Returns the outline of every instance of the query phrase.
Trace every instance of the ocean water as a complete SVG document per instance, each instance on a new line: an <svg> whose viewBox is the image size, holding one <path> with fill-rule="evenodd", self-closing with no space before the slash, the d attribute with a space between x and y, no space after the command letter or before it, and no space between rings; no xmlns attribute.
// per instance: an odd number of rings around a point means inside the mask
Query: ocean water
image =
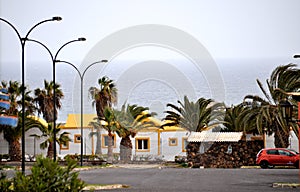
<svg viewBox="0 0 300 192"><path fill-rule="evenodd" d="M229 60L220 62L215 61L218 69L213 76L208 77L203 70L196 67L190 62L186 63L179 61L171 61L165 62L153 60L143 62L125 61L114 61L101 68L95 67L85 74L83 84L84 86L83 91L84 95L83 99L84 113L95 113L95 109L92 105L91 99L88 93L88 89L92 86L97 86L97 80L101 77L105 75L114 80L118 89L118 102L115 107L119 107L125 103L142 105L150 108L150 111L156 112L158 118L163 118L167 103L171 103L175 104L186 95L192 100L202 97L207 98L211 98L219 102L223 102L228 106L235 105L241 103L247 94L263 96L255 80L258 79L265 85L265 81L269 78L271 73L278 65L288 64L282 60L247 60L249 61ZM62 101L62 107L59 113L58 122L65 122L69 113L80 113L80 83L77 72L67 65L61 65L56 67L56 81L61 85L65 96ZM43 87L43 79L52 80L52 68L48 66L44 68L39 64L32 64L26 70L26 83L32 90L38 87ZM1 70L1 80L18 80L19 72L8 68L6 71ZM216 84L214 79L219 79Z"/></svg>

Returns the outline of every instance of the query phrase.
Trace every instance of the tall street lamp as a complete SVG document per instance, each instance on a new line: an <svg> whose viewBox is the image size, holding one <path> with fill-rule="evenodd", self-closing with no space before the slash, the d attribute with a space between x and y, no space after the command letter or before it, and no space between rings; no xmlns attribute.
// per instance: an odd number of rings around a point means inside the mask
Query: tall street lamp
<svg viewBox="0 0 300 192"><path fill-rule="evenodd" d="M21 44L21 58L22 78L22 123L22 172L24 175L25 171L25 45L30 33L38 26L44 23L51 21L58 21L62 20L62 18L57 16L56 17L52 17L51 19L44 20L40 22L39 22L29 29L29 30L25 36L26 37L21 37L20 33L19 32L13 24L6 20L2 18L0 18L0 21L4 22L10 26L15 32L16 33Z"/></svg>
<svg viewBox="0 0 300 192"><path fill-rule="evenodd" d="M53 81L54 85L53 94L53 126L54 127L53 132L54 136L53 137L54 142L53 146L54 156L54 161L56 161L56 88L55 90L56 86L55 79L56 74L55 69L55 65L57 58L58 53L67 45L74 42L79 41L84 41L87 39L83 38L78 38L77 40L73 40L66 43L60 47L55 55L53 62Z"/></svg>
<svg viewBox="0 0 300 192"><path fill-rule="evenodd" d="M105 63L109 61L107 60L103 60L92 63L86 67L82 74L77 67L74 64L70 63L71 62L57 60L56 62L59 63L64 63L72 66L78 73L80 78L81 84L81 154L81 159L80 163L81 167L83 164L83 79L86 72L90 67L96 64L103 63Z"/></svg>
<svg viewBox="0 0 300 192"><path fill-rule="evenodd" d="M49 48L44 44L36 40L28 39L28 41L32 41L41 45L47 50L50 55L52 61L53 67L53 85L54 83L53 92L53 153L54 159L52 160L56 161L56 151L57 153L56 146L56 77L56 69L55 65L57 61L57 57L60 51L67 45L74 42L81 41L85 41L86 39L82 37L77 39L69 41L61 46L58 50L54 56L53 55Z"/></svg>

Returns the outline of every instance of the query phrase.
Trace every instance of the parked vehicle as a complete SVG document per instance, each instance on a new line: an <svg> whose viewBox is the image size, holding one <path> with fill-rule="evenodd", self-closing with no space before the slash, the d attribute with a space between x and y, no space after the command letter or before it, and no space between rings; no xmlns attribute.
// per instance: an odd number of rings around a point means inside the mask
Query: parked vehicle
<svg viewBox="0 0 300 192"><path fill-rule="evenodd" d="M256 163L258 166L259 164L261 168L272 168L275 166L294 166L297 168L299 168L299 160L300 158L298 152L295 151L295 150L283 148L267 148L259 151L256 157Z"/></svg>

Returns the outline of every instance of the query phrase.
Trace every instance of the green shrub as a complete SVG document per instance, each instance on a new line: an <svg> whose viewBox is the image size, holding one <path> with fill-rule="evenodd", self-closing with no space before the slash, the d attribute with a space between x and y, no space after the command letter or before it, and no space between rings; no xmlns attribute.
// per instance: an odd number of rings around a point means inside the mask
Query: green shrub
<svg viewBox="0 0 300 192"><path fill-rule="evenodd" d="M69 159L68 158L78 161L80 160L80 155L76 154L69 154L65 156L64 159L65 160Z"/></svg>
<svg viewBox="0 0 300 192"><path fill-rule="evenodd" d="M83 161L89 161L98 160L102 160L104 161L103 157L101 156L103 155L83 155ZM64 160L68 158L74 159L75 160L80 161L81 157L81 155L79 154L69 154L65 156L64 159ZM115 154L114 155L115 157Z"/></svg>
<svg viewBox="0 0 300 192"><path fill-rule="evenodd" d="M58 165L58 162L53 162L53 160L46 158L38 157L36 162L33 166L31 170L31 174L26 176L20 172L17 172L15 177L13 178L12 185L13 191L24 192L30 191L31 192L42 192L40 191L49 192L55 192L53 191L62 192L75 192L80 191L85 187L85 183L78 178L78 172L73 171L77 164L76 161L69 158L66 159L67 163L67 167L62 167ZM8 182L10 180L5 180Z"/></svg>
<svg viewBox="0 0 300 192"><path fill-rule="evenodd" d="M6 174L5 174L1 172L0 179L0 191L3 192L11 192L12 181L6 178Z"/></svg>

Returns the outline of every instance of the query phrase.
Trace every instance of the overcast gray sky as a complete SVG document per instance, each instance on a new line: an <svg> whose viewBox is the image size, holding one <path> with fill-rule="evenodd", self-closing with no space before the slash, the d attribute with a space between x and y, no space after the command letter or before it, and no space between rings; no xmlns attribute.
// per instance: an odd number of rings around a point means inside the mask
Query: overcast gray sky
<svg viewBox="0 0 300 192"><path fill-rule="evenodd" d="M60 0L49 0L45 1L33 0L20 1L16 0L0 0L0 17L7 19L17 27L21 34L25 34L29 28L39 21L57 15L62 16L64 21L57 23L49 23L39 27L33 32L30 37L38 39L48 45L51 49L56 50L63 42L82 36L86 37L88 41L82 44L79 48L74 45L63 52L65 59L70 57L80 61L95 44L110 34L127 27L144 24L158 24L171 26L182 30L198 39L204 45L214 58L258 58L291 57L295 53L300 52L300 27L299 23L300 15L300 1L296 0L213 0L206 1L200 0L153 0L149 1L143 0L92 0L88 1ZM16 53L17 40L9 27L1 23L1 62L15 60ZM27 56L39 60L45 57L31 54Z"/></svg>

